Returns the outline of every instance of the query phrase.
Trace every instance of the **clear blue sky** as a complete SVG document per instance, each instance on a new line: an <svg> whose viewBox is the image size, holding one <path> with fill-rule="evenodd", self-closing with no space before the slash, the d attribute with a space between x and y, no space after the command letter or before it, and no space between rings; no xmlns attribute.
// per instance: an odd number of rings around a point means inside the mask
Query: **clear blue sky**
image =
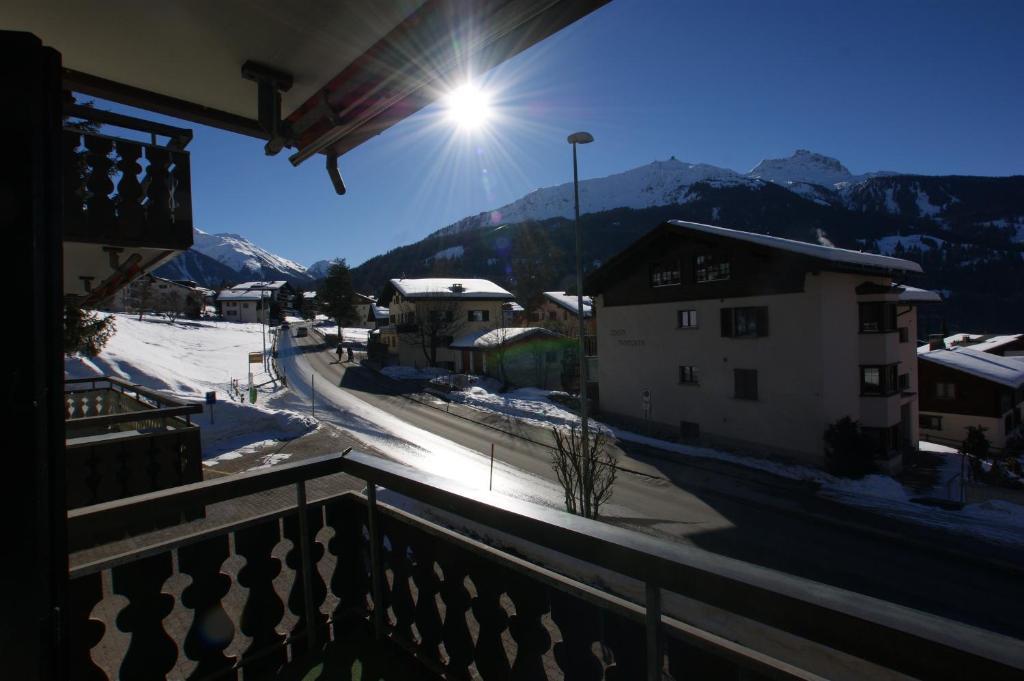
<svg viewBox="0 0 1024 681"><path fill-rule="evenodd" d="M746 171L763 158L786 156L801 147L836 157L855 173L880 169L929 174L1024 174L1024 39L1024 2L900 1L858 3L614 0L609 5L483 77L498 103L499 118L475 137L454 131L432 106L340 159L349 194L334 196L319 156L294 169L285 156L264 157L261 142L199 126L192 144L195 225L208 232L235 232L274 252L307 265L322 258L345 257L352 266L466 216L512 201L535 188L571 181L571 158L565 135L579 128L593 133L597 142L581 149L581 178L602 176L671 156Z"/></svg>

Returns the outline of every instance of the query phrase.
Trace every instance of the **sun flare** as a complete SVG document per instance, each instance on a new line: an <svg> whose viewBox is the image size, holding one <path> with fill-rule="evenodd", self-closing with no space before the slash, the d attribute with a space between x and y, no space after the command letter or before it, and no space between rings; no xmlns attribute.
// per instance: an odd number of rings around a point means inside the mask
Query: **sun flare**
<svg viewBox="0 0 1024 681"><path fill-rule="evenodd" d="M460 128L469 131L477 130L484 126L492 116L492 110L490 96L483 90L474 84L467 83L452 91L446 96L445 101L448 119Z"/></svg>

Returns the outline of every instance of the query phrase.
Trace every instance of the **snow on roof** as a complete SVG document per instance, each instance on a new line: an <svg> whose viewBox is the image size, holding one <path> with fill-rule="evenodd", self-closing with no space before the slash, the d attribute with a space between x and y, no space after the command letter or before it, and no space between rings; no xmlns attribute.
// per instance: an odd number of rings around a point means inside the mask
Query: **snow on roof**
<svg viewBox="0 0 1024 681"><path fill-rule="evenodd" d="M938 292L904 285L899 287L903 289L899 295L899 300L906 302L942 302L941 296Z"/></svg>
<svg viewBox="0 0 1024 681"><path fill-rule="evenodd" d="M375 319L388 319L390 314L388 309L390 308L371 304L370 309L371 314L373 315Z"/></svg>
<svg viewBox="0 0 1024 681"><path fill-rule="evenodd" d="M516 301L509 301L504 304L504 307L512 312L524 312L525 308Z"/></svg>
<svg viewBox="0 0 1024 681"><path fill-rule="evenodd" d="M483 298L509 300L514 299L512 294L489 280L477 279L440 278L424 278L420 279L391 279L390 283L403 297L410 298Z"/></svg>
<svg viewBox="0 0 1024 681"><path fill-rule="evenodd" d="M554 332L540 327L508 327L498 329L469 332L453 340L449 347L454 348L479 349L487 349L497 347L501 345L535 336L547 336L554 337L559 335Z"/></svg>
<svg viewBox="0 0 1024 681"><path fill-rule="evenodd" d="M968 347L973 350L990 353L1005 345L1021 340L1024 334L994 335L959 333L944 338L943 342L946 348L963 347ZM930 346L926 344L917 349L919 355L930 351Z"/></svg>
<svg viewBox="0 0 1024 681"><path fill-rule="evenodd" d="M254 281L241 283L231 287L234 290L278 290L288 283L285 281L282 280L278 281Z"/></svg>
<svg viewBox="0 0 1024 681"><path fill-rule="evenodd" d="M303 298L308 299L312 299L316 298L318 292L314 291L304 291L302 295L303 295Z"/></svg>
<svg viewBox="0 0 1024 681"><path fill-rule="evenodd" d="M918 273L923 271L920 265L914 262L898 258L811 243L710 225L670 219L668 223L681 228L792 252L828 261L883 269Z"/></svg>
<svg viewBox="0 0 1024 681"><path fill-rule="evenodd" d="M578 304L577 297L564 292L551 291L542 293L547 299L576 315ZM591 316L592 312L592 300L590 296L583 296L583 310L585 318Z"/></svg>
<svg viewBox="0 0 1024 681"><path fill-rule="evenodd" d="M218 294L217 299L223 301L225 300L238 301L260 300L265 295L262 290L241 290L227 289Z"/></svg>
<svg viewBox="0 0 1024 681"><path fill-rule="evenodd" d="M1012 388L1024 387L1024 358L998 356L969 347L961 347L949 349L941 349L919 354L919 358Z"/></svg>
<svg viewBox="0 0 1024 681"><path fill-rule="evenodd" d="M354 295L362 301L360 304L372 303L376 302L376 297L372 295L364 294L356 292Z"/></svg>

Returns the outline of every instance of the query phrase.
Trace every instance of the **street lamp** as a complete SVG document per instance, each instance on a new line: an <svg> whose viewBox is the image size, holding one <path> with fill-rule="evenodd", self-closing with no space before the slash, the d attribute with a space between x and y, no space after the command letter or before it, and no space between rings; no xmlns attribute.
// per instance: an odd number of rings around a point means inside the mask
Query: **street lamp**
<svg viewBox="0 0 1024 681"><path fill-rule="evenodd" d="M584 342L584 316L582 286L582 237L580 225L579 192L577 157L577 144L589 144L595 140L590 133L580 131L568 136L567 141L572 145L573 159L573 171L575 206L575 231L577 306L578 320L578 351L580 388L581 438L585 453L589 452L588 435L587 382Z"/></svg>

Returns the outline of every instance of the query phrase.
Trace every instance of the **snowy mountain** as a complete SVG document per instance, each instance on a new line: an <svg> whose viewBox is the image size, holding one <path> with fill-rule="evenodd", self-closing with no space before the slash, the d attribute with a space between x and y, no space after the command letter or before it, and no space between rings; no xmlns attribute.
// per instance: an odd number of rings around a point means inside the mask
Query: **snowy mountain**
<svg viewBox="0 0 1024 681"><path fill-rule="evenodd" d="M225 282L235 282L239 280L240 273L216 260L193 249L189 249L153 271L155 275L172 280L187 280L194 281L209 288L216 288Z"/></svg>
<svg viewBox="0 0 1024 681"><path fill-rule="evenodd" d="M272 253L256 245L241 235L226 233L212 235L195 228L192 249L227 266L247 279L283 279L293 283L304 284L311 283L313 278L302 265Z"/></svg>
<svg viewBox="0 0 1024 681"><path fill-rule="evenodd" d="M321 260L315 262L306 269L306 272L314 279L321 279L326 277L328 271L332 265L339 261L338 257L333 259Z"/></svg>

